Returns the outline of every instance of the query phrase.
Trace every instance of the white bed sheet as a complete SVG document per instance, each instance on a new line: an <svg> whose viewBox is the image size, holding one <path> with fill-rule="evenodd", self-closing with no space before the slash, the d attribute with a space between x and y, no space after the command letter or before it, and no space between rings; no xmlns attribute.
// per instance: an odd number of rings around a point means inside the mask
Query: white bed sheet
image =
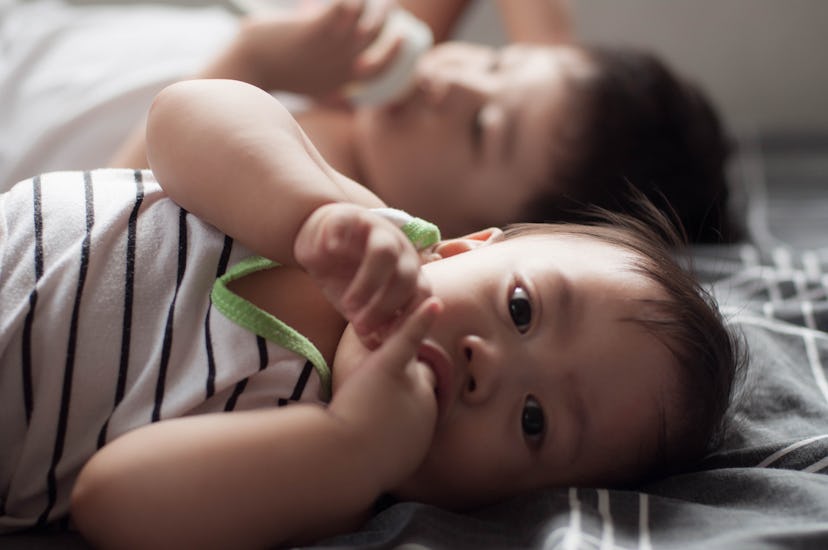
<svg viewBox="0 0 828 550"><path fill-rule="evenodd" d="M62 169L86 169L104 166L138 121L142 119L155 94L165 85L195 72L231 39L237 28L237 17L222 7L184 7L160 4L115 5L75 5L59 0L0 0L0 190L5 190L19 180L46 171Z"/></svg>

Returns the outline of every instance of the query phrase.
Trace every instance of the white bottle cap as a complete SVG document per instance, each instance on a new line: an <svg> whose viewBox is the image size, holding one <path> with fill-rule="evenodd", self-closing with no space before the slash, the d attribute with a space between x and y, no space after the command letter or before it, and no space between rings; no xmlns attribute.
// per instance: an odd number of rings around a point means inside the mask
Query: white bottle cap
<svg viewBox="0 0 828 550"><path fill-rule="evenodd" d="M380 34L369 49L383 50L390 47L392 41L399 37L402 39L399 50L389 66L377 76L348 84L343 91L345 95L355 106L375 105L390 102L403 96L414 85L417 61L422 54L429 50L433 43L433 37L430 27L407 11L397 8L390 13Z"/></svg>

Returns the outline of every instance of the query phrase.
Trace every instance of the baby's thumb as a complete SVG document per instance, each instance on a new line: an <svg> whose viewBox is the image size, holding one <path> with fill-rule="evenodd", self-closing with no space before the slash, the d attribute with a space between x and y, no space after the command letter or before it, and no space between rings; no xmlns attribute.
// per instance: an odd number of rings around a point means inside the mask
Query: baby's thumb
<svg viewBox="0 0 828 550"><path fill-rule="evenodd" d="M432 323L443 308L442 300L432 296L422 302L397 328L385 341L378 352L383 355L383 364L403 367L415 356Z"/></svg>

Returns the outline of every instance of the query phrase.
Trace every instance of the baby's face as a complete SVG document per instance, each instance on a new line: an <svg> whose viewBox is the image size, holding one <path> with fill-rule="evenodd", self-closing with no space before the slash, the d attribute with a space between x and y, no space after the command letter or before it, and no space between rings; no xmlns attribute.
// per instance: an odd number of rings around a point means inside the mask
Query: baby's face
<svg viewBox="0 0 828 550"><path fill-rule="evenodd" d="M432 327L420 355L430 360L438 381L438 422L432 446L421 468L396 491L402 497L453 507L475 505L543 486L602 483L626 477L654 453L672 406L670 396L674 391L678 364L664 344L640 325L628 319L642 314L642 300L664 298L661 288L631 268L632 253L588 237L564 235L525 236L461 252L464 246L448 245L437 250L447 257L424 266L434 294L442 298L445 308Z"/></svg>
<svg viewBox="0 0 828 550"><path fill-rule="evenodd" d="M552 191L550 180L551 153L555 148L551 141L556 131L564 132L571 117L566 100L570 75L585 68L586 62L581 54L575 49L513 45L500 49L461 43L447 43L434 48L422 58L418 66L418 88L398 103L380 108L360 110L357 117L357 148L363 167L365 182L388 203L438 224L445 236L457 236L483 227L521 221L527 205L540 194Z"/></svg>

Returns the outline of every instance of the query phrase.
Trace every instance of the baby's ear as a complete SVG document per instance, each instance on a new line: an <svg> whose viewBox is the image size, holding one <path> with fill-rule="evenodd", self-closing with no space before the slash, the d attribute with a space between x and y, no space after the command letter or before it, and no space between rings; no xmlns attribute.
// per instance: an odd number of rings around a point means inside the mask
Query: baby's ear
<svg viewBox="0 0 828 550"><path fill-rule="evenodd" d="M503 239L503 231L497 227L492 227L460 237L441 241L435 245L431 252L433 260L447 258L482 246L486 246Z"/></svg>

